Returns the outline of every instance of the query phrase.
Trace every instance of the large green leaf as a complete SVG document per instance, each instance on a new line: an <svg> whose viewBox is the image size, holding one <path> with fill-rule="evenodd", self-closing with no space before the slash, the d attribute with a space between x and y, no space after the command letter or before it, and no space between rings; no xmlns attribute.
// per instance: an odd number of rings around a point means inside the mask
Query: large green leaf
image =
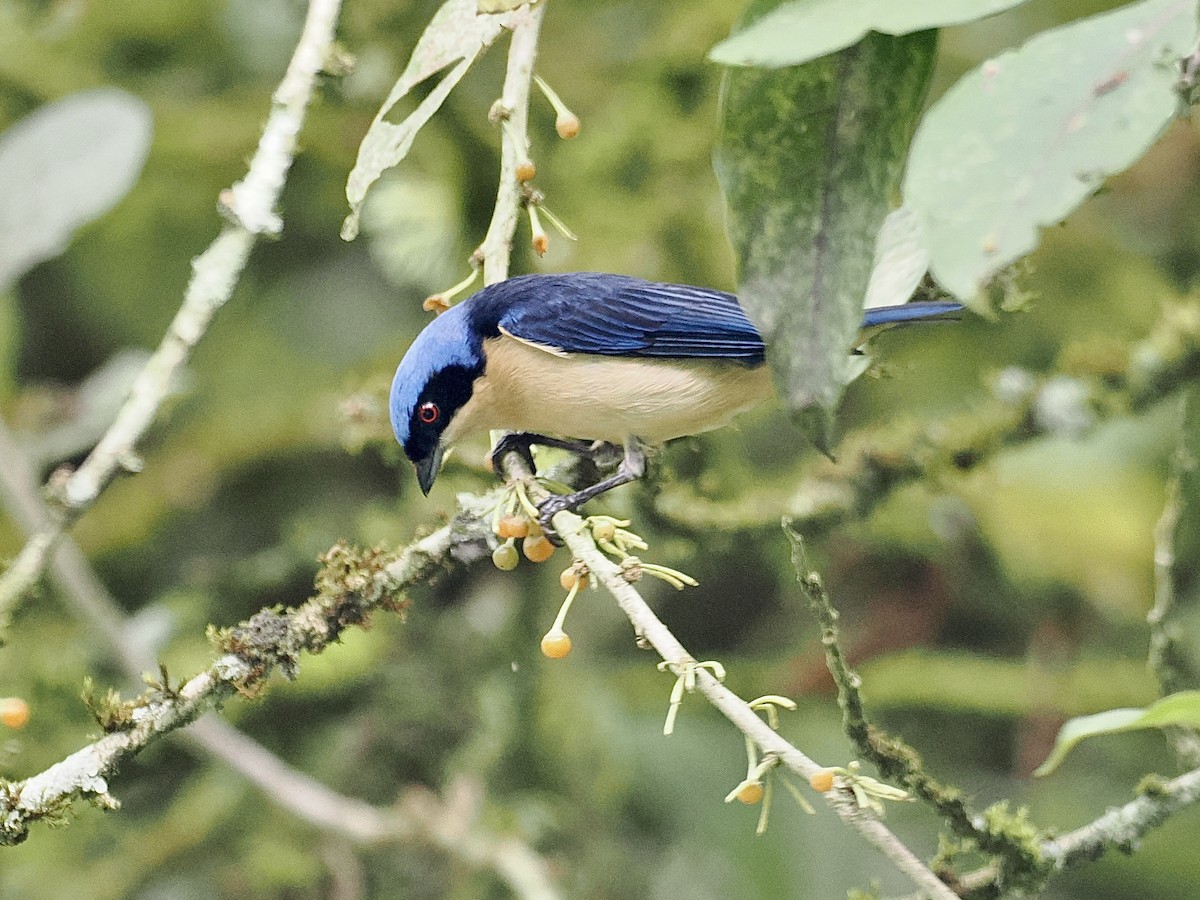
<svg viewBox="0 0 1200 900"><path fill-rule="evenodd" d="M860 370L848 355L860 325L876 239L897 188L903 162L927 86L936 50L936 34L924 32L903 37L872 35L845 51L801 66L779 69L731 69L726 72L722 95L722 126L714 163L728 206L729 233L739 261L739 296L747 312L765 338L778 392L814 442L825 450L831 445L833 414L845 386Z"/></svg>
<svg viewBox="0 0 1200 900"><path fill-rule="evenodd" d="M957 83L927 114L916 135L904 187L905 203L922 218L931 255L931 272L944 287L965 300L974 300L991 277L1038 245L1038 228L1058 222L1100 186L1104 179L1140 158L1179 110L1176 61L1193 47L1197 29L1197 0L1149 0L1046 32L1020 48L988 61Z"/></svg>
<svg viewBox="0 0 1200 900"><path fill-rule="evenodd" d="M1060 765L1062 761L1074 746L1087 737L1150 728L1177 726L1200 727L1200 691L1186 691L1170 695L1143 709L1116 709L1092 715L1071 719L1062 726L1050 755L1033 773L1040 776L1048 774Z"/></svg>
<svg viewBox="0 0 1200 900"><path fill-rule="evenodd" d="M152 135L151 115L145 104L135 96L116 89L103 88L75 93L38 109L0 135L0 292L34 265L62 253L76 229L106 213L130 190L140 173L148 153Z"/></svg>
<svg viewBox="0 0 1200 900"><path fill-rule="evenodd" d="M850 46L871 31L897 36L977 20L1019 5L1025 0L871 0L788 0L746 22L736 34L716 45L710 53L710 58L721 64L766 67L798 65Z"/></svg>

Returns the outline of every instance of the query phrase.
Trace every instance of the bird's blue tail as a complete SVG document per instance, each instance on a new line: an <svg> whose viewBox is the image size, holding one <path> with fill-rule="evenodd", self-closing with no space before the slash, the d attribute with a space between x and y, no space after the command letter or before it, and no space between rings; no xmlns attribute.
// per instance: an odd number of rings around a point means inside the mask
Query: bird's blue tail
<svg viewBox="0 0 1200 900"><path fill-rule="evenodd" d="M930 301L928 302L914 302L891 306L873 308L865 311L862 326L865 329L875 328L880 326L919 322L946 317L949 318L963 309L963 304L950 301Z"/></svg>

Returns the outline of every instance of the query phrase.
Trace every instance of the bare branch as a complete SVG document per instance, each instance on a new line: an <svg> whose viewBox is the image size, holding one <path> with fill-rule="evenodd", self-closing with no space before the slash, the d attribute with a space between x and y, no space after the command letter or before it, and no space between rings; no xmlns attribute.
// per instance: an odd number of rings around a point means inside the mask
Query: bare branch
<svg viewBox="0 0 1200 900"><path fill-rule="evenodd" d="M222 719L209 717L198 721L182 736L223 760L275 802L315 827L344 837L356 844L370 845L420 841L435 847L467 865L496 872L517 896L531 900L551 900L560 896L543 860L523 840L498 836L477 820L483 797L481 786L462 777L447 788L445 801L425 789L410 788L392 808L379 808L341 794L291 766Z"/></svg>
<svg viewBox="0 0 1200 900"><path fill-rule="evenodd" d="M272 109L245 179L222 193L221 202L232 221L195 261L184 300L160 344L137 377L113 423L77 471L54 489L58 503L49 520L42 522L9 569L0 578L0 631L4 628L13 608L42 574L54 545L74 521L91 505L119 470L136 472L142 467L135 450L158 413L161 403L218 309L229 299L259 234L277 234L283 224L274 210L296 150L296 143L316 81L333 43L341 0L311 0L303 31L282 82L274 95Z"/></svg>

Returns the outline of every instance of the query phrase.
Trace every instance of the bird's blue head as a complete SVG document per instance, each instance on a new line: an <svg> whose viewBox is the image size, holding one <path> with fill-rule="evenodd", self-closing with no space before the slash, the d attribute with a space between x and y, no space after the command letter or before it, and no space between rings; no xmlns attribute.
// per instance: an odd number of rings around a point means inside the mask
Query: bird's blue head
<svg viewBox="0 0 1200 900"><path fill-rule="evenodd" d="M473 328L469 315L469 303L461 303L436 318L418 335L400 363L391 386L389 408L393 430L406 455L416 466L419 484L424 494L428 494L438 473L445 448L443 434L461 408L471 399L474 380L483 373L484 361L481 335Z"/></svg>

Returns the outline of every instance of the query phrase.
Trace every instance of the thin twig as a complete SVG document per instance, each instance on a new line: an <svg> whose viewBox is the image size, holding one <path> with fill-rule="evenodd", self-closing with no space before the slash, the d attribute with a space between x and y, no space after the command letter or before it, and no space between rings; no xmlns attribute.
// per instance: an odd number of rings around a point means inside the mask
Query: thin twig
<svg viewBox="0 0 1200 900"><path fill-rule="evenodd" d="M601 552L583 528L581 518L564 511L555 516L554 524L575 558L583 562L612 595L631 622L638 637L650 644L678 675L696 662L628 581L622 569ZM823 795L836 813L856 830L930 897L948 900L955 894L868 809L860 807L849 792L834 790ZM764 754L775 754L785 766L807 779L823 768L767 725L745 702L704 669L696 671L698 689L735 727L754 741Z"/></svg>
<svg viewBox="0 0 1200 900"><path fill-rule="evenodd" d="M492 284L507 278L513 239L521 207L521 186L517 176L517 167L528 158L529 144L527 133L528 107L539 34L547 0L540 0L531 9L529 18L515 27L511 40L504 85L494 113L500 122L501 141L501 163L496 203L487 233L476 253L482 260L485 284Z"/></svg>
<svg viewBox="0 0 1200 900"><path fill-rule="evenodd" d="M119 470L140 471L137 446L159 412L160 406L218 309L229 299L259 234L278 234L282 223L274 210L296 151L296 143L316 81L332 47L341 0L312 0L298 44L284 77L273 98L272 110L245 178L222 194L222 203L231 220L204 253L193 261L193 274L180 307L159 346L135 380L115 420L76 472L54 488L57 504L49 519L30 537L12 566L0 578L0 632L4 629L13 608L39 578L57 541L94 501Z"/></svg>
<svg viewBox="0 0 1200 900"><path fill-rule="evenodd" d="M1194 545L1188 541L1200 517L1200 511L1195 508L1196 493L1200 484L1196 454L1200 428L1200 396L1192 386L1177 404L1180 423L1179 436L1162 512L1154 530L1154 603L1146 618L1150 626L1149 665L1158 680L1162 693L1167 694L1196 687L1198 675L1185 638L1188 607L1196 604L1194 593L1187 590L1195 563L1188 558ZM1175 725L1164 730L1184 765L1200 766L1200 731ZM1185 555L1184 572L1177 571L1179 552Z"/></svg>
<svg viewBox="0 0 1200 900"><path fill-rule="evenodd" d="M467 865L496 872L516 895L527 900L553 900L559 896L544 860L519 838L499 836L478 821L483 791L470 779L460 778L447 788L445 801L423 789L410 788L392 808L380 808L339 793L290 765L220 718L208 717L193 724L182 736L228 763L279 805L316 827L366 846L418 841L429 844Z"/></svg>

